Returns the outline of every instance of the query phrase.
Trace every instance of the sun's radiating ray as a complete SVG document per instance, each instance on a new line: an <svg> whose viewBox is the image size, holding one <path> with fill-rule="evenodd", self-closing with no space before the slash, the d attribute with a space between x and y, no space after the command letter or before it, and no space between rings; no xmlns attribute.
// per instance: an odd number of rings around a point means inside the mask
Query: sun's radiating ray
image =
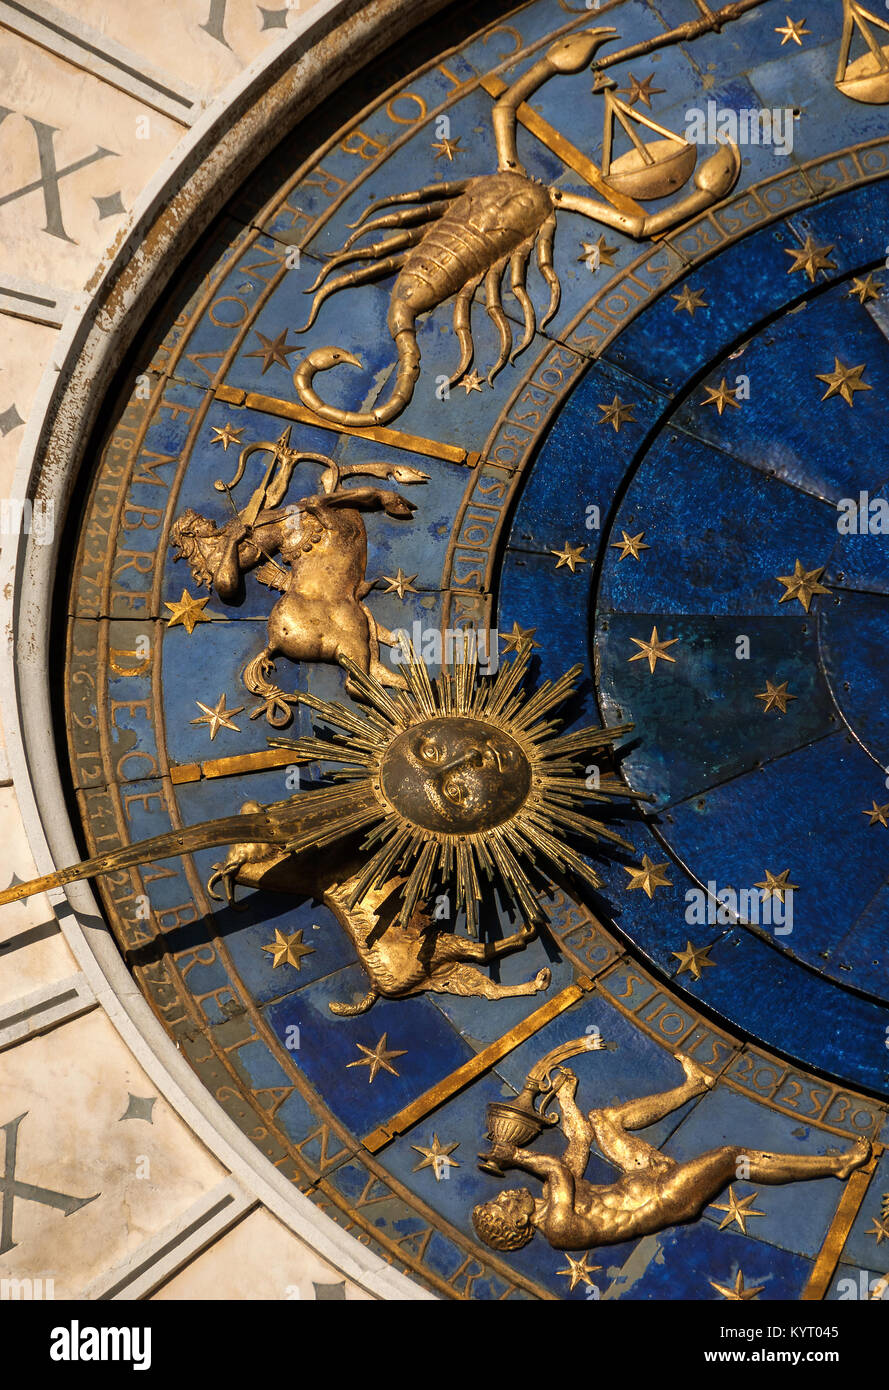
<svg viewBox="0 0 889 1390"><path fill-rule="evenodd" d="M400 904L394 920L406 926L439 883L453 886L457 912L465 911L468 933L477 934L482 879L492 882L531 924L545 919L546 912L531 873L544 867L573 874L595 887L602 885L598 872L565 839L570 836L632 848L621 835L583 810L584 804L610 802L614 797L646 799L610 775L587 787L588 760L631 731L632 725L561 732L561 720L553 714L573 695L583 668L576 666L528 695L524 687L531 660L531 648L521 648L512 661L502 661L494 678L479 676L476 642L468 637L434 680L409 641L402 648L406 688L390 691L347 659L342 662L366 705L360 712L315 696L300 697L315 715L316 736L294 740L277 738L269 741L313 762L334 763L349 780L340 787L303 793L319 811L291 843L297 849L325 846L348 834L359 836L365 862L349 882L349 906L394 880L399 886Z"/></svg>

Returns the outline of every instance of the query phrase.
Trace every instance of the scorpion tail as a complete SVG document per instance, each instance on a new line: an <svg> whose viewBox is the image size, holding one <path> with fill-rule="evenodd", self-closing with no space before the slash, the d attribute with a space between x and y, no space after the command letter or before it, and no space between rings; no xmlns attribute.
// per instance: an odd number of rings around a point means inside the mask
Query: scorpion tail
<svg viewBox="0 0 889 1390"><path fill-rule="evenodd" d="M326 421L342 427L367 428L387 423L401 413L410 402L419 373L420 354L413 326L401 328L395 338L398 355L397 373L394 387L387 401L370 411L362 412L345 411L327 404L319 397L312 384L315 375L341 364L362 365L360 359L344 349L326 347L310 352L294 374L294 386L302 404Z"/></svg>

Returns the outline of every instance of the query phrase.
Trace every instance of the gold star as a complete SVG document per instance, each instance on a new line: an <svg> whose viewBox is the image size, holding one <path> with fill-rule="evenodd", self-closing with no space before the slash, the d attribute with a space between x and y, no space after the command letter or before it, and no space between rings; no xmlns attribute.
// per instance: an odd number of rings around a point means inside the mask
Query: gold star
<svg viewBox="0 0 889 1390"><path fill-rule="evenodd" d="M838 394L848 405L853 406L853 395L855 391L873 390L871 386L861 380L861 374L866 368L866 363L851 367L846 367L841 363L839 358L835 356L835 364L833 372L815 374L817 379L827 384L828 388L820 400L824 401Z"/></svg>
<svg viewBox="0 0 889 1390"><path fill-rule="evenodd" d="M743 1274L739 1267L733 1286L726 1286L719 1284L712 1280L708 1281L725 1299L735 1301L747 1301L756 1299L758 1294L763 1290L765 1286L745 1287Z"/></svg>
<svg viewBox="0 0 889 1390"><path fill-rule="evenodd" d="M666 648L678 642L680 639L672 639L661 641L656 627L652 627L651 638L645 641L631 637L631 641L640 648L640 651L627 659L630 662L648 658L651 674L655 672L656 664L659 659L674 663L676 659L666 653Z"/></svg>
<svg viewBox="0 0 889 1390"><path fill-rule="evenodd" d="M582 241L583 254L578 258L578 262L586 262L590 269L594 271L598 269L600 265L614 266L615 262L613 258L618 251L620 247L607 245L604 234L594 242Z"/></svg>
<svg viewBox="0 0 889 1390"><path fill-rule="evenodd" d="M727 406L740 409L740 403L736 398L735 389L728 388L726 378L723 377L718 388L706 387L707 397L701 404L716 404L720 417Z"/></svg>
<svg viewBox="0 0 889 1390"><path fill-rule="evenodd" d="M231 423L227 422L222 428L212 427L214 437L210 440L210 444L221 443L225 452L230 444L239 443L242 435L244 431L244 427L237 428L233 427Z"/></svg>
<svg viewBox="0 0 889 1390"><path fill-rule="evenodd" d="M617 548L621 550L619 562L630 556L637 561L641 559L640 550L652 548L643 541L644 530L631 538L626 531L622 529L622 540L611 544L610 548Z"/></svg>
<svg viewBox="0 0 889 1390"><path fill-rule="evenodd" d="M457 385L461 387L465 390L467 396L473 392L477 392L481 393L483 389L483 383L477 371L471 373L464 376Z"/></svg>
<svg viewBox="0 0 889 1390"><path fill-rule="evenodd" d="M702 977L702 969L706 967L715 967L716 963L709 960L708 955L713 946L695 947L687 938L686 947L682 952L674 951L670 953L681 963L676 973L677 977L685 972L689 972L696 981Z"/></svg>
<svg viewBox="0 0 889 1390"><path fill-rule="evenodd" d="M858 296L860 305L866 304L870 299L879 299L879 292L883 287L883 281L874 281L873 273L869 273L865 278L854 277L847 293L848 297Z"/></svg>
<svg viewBox="0 0 889 1390"><path fill-rule="evenodd" d="M572 547L566 540L562 550L550 550L551 554L557 557L556 570L566 565L573 574L576 570L577 565L588 563L581 553L586 547L582 545Z"/></svg>
<svg viewBox="0 0 889 1390"><path fill-rule="evenodd" d="M662 886L673 886L671 881L663 875L662 870L668 867L667 862L654 864L647 854L643 854L641 868L635 868L631 866L622 866L629 876L630 880L625 887L626 892L641 888L651 900L656 888Z"/></svg>
<svg viewBox="0 0 889 1390"><path fill-rule="evenodd" d="M630 86L624 89L617 89L618 95L628 95L628 105L633 106L638 99L646 106L651 107L650 95L663 93L666 89L653 88L652 84L655 76L653 72L647 78L641 81L629 71L628 78Z"/></svg>
<svg viewBox="0 0 889 1390"><path fill-rule="evenodd" d="M889 1238L889 1225L873 1216L873 1229L866 1231L865 1234L875 1236L878 1245L881 1243L883 1238Z"/></svg>
<svg viewBox="0 0 889 1390"><path fill-rule="evenodd" d="M747 1235L746 1222L748 1218L765 1216L765 1213L750 1209L750 1205L758 1195L756 1191L740 1199L735 1197L733 1186L729 1186L728 1205L710 1203L713 1208L727 1213L720 1223L718 1229L723 1230L734 1221L743 1234Z"/></svg>
<svg viewBox="0 0 889 1390"><path fill-rule="evenodd" d="M286 329L273 341L257 331L256 335L261 344L261 348L245 354L245 357L263 357L262 376L266 373L272 365L279 364L289 369L288 355L296 351L296 345L290 347L286 346L287 329Z"/></svg>
<svg viewBox="0 0 889 1390"><path fill-rule="evenodd" d="M239 727L234 724L233 717L243 711L244 707L238 707L234 709L226 709L226 697L224 693L219 697L216 707L212 708L200 701L194 701L204 713L189 722L194 725L206 723L209 727L211 742L214 738L221 727L240 732Z"/></svg>
<svg viewBox="0 0 889 1390"><path fill-rule="evenodd" d="M708 302L704 299L702 291L690 289L686 284L679 294L670 295L676 302L675 314L685 309L692 318L697 308L709 307Z"/></svg>
<svg viewBox="0 0 889 1390"><path fill-rule="evenodd" d="M788 682L782 682L779 686L767 679L765 692L756 694L755 698L764 702L764 713L774 708L783 714L787 712L788 701L798 698L794 695L789 693L787 688Z"/></svg>
<svg viewBox="0 0 889 1390"><path fill-rule="evenodd" d="M802 47L801 36L812 33L804 27L807 20L803 19L795 22L787 15L785 27L775 27L774 32L778 33L784 36L781 41L781 47L792 40Z"/></svg>
<svg viewBox="0 0 889 1390"><path fill-rule="evenodd" d="M590 1275L595 1271L601 1269L601 1266L588 1266L589 1252L585 1252L581 1258L576 1260L566 1253L565 1257L568 1262L568 1268L557 1271L557 1274L569 1277L569 1292L574 1290L580 1282L590 1287L595 1287Z"/></svg>
<svg viewBox="0 0 889 1390"><path fill-rule="evenodd" d="M171 610L171 616L168 620L169 627L180 624L185 627L188 635L192 634L198 622L212 622L212 616L203 612L204 607L211 600L209 595L202 598L196 598L189 595L188 591L184 588L180 600L172 603L165 601L165 606Z"/></svg>
<svg viewBox="0 0 889 1390"><path fill-rule="evenodd" d="M597 407L604 413L599 425L612 423L615 433L619 432L622 425L629 422L637 423L633 412L635 405L623 403L616 393L610 405L601 403Z"/></svg>
<svg viewBox="0 0 889 1390"><path fill-rule="evenodd" d="M872 802L872 809L861 812L869 817L869 823L871 826L879 824L885 827L889 828L889 802L879 807L874 799Z"/></svg>
<svg viewBox="0 0 889 1390"><path fill-rule="evenodd" d="M413 582L417 577L416 573L408 578L399 566L395 577L381 576L388 586L384 593L397 593L402 602L407 592L415 593L419 591L414 587Z"/></svg>
<svg viewBox="0 0 889 1390"><path fill-rule="evenodd" d="M365 1066L369 1067L369 1085L373 1082L382 1067L395 1076L401 1075L391 1064L391 1059L399 1056L406 1055L406 1050L390 1050L386 1049L387 1037L385 1032L373 1049L369 1048L361 1044L355 1044L365 1056L347 1064L347 1067Z"/></svg>
<svg viewBox="0 0 889 1390"><path fill-rule="evenodd" d="M765 874L765 880L757 883L754 886L763 890L763 898L774 895L783 903L785 900L784 895L786 891L795 890L800 886L788 881L790 869L787 869L776 875L766 869Z"/></svg>
<svg viewBox="0 0 889 1390"><path fill-rule="evenodd" d="M432 148L439 152L436 155L436 161L445 156L449 162L453 162L456 155L468 153L460 147L460 141L462 137L458 136L452 140L444 137L440 142L432 142Z"/></svg>
<svg viewBox="0 0 889 1390"><path fill-rule="evenodd" d="M539 649L540 645L533 640L537 629L521 629L515 621L511 632L500 634L502 640L505 644L503 648L503 655L512 652L517 653L527 646L533 649Z"/></svg>
<svg viewBox="0 0 889 1390"><path fill-rule="evenodd" d="M832 244L821 246L816 246L811 235L808 235L803 246L799 248L785 248L784 253L794 258L794 264L788 268L788 274L803 270L810 280L814 284L817 270L837 269L836 264L829 260L829 253L834 249Z"/></svg>
<svg viewBox="0 0 889 1390"><path fill-rule="evenodd" d="M824 569L824 565L809 571L803 571L800 560L796 558L793 575L776 576L776 581L784 585L787 592L779 599L780 604L797 598L807 614L814 594L832 592L818 581Z"/></svg>
<svg viewBox="0 0 889 1390"><path fill-rule="evenodd" d="M294 967L298 972L301 968L301 960L303 956L314 953L315 948L306 947L302 942L303 930L299 930L289 936L285 935L276 927L274 942L262 946L262 950L273 955L273 969L277 969L281 965L286 963Z"/></svg>
<svg viewBox="0 0 889 1390"><path fill-rule="evenodd" d="M449 1169L460 1165L457 1161L449 1157L459 1146L459 1141L444 1145L440 1144L437 1134L433 1133L431 1148L411 1144L414 1150L423 1156L420 1163L416 1165L412 1171L417 1172L426 1167L432 1167L437 1181L449 1175Z"/></svg>

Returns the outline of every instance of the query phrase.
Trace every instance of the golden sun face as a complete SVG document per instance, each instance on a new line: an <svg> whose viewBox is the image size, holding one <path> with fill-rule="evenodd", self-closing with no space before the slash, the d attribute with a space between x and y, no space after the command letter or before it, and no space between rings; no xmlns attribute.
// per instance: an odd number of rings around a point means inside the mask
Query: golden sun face
<svg viewBox="0 0 889 1390"><path fill-rule="evenodd" d="M583 812L583 803L636 795L613 777L588 778L590 755L606 748L633 727L589 728L561 735L551 714L573 694L580 666L529 694L524 688L532 649L524 647L492 677L480 677L469 642L463 656L434 679L412 650L403 669L409 689L390 691L348 661L342 662L369 706L365 713L307 695L301 697L333 731L323 738L269 740L308 759L343 764L336 780L349 784L309 793L314 806L329 811L329 822L319 840L327 843L364 828L365 865L353 881L349 906L396 874L406 875L398 920L407 924L418 902L428 897L434 883L456 882L457 910L465 906L468 931L476 932L482 873L533 923L547 916L527 870L537 865L575 874L593 886L600 886L600 876L564 839L572 833L633 848L607 825ZM319 845L317 821L312 830L296 837L288 846L295 852Z"/></svg>
<svg viewBox="0 0 889 1390"><path fill-rule="evenodd" d="M428 720L397 735L381 760L380 789L389 806L420 829L452 834L488 831L517 813L528 797L532 782L531 763L518 742L504 731L476 719L445 715Z"/></svg>

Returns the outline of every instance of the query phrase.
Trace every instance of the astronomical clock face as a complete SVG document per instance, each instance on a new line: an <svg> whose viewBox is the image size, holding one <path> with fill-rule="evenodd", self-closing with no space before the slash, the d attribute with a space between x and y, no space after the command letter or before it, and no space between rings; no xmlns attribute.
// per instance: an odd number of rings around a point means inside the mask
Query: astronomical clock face
<svg viewBox="0 0 889 1390"><path fill-rule="evenodd" d="M812 0L804 14L744 0L719 15L693 0L583 4L533 0L517 9L482 3L429 21L287 133L178 266L117 375L75 492L56 584L52 690L83 858L105 855L96 884L108 925L138 987L215 1102L291 1184L382 1260L441 1297L484 1299L828 1299L886 1287L889 1040L889 498L884 440L889 379L889 22L850 0Z"/></svg>

